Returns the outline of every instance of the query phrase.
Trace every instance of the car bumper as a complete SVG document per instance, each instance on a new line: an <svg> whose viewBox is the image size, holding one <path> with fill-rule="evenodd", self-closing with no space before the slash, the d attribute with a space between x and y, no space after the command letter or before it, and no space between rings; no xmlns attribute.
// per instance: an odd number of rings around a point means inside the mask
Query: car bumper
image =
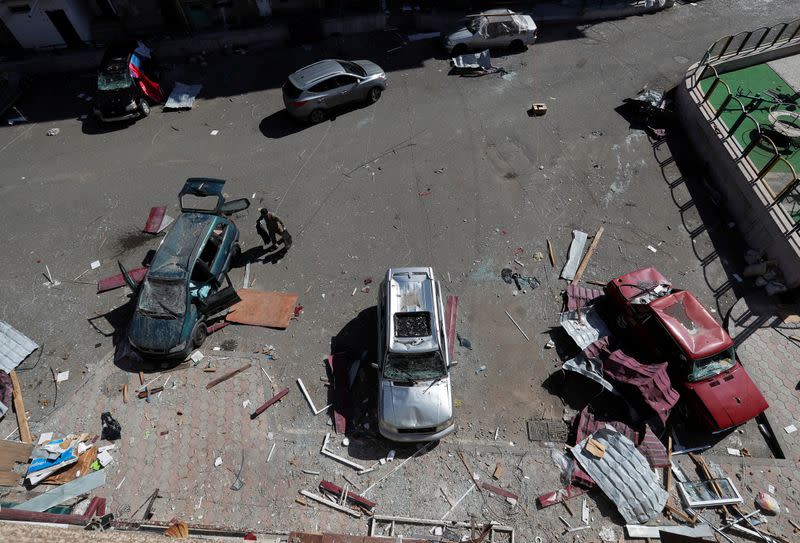
<svg viewBox="0 0 800 543"><path fill-rule="evenodd" d="M106 116L99 110L95 109L94 113L97 117L97 118L103 122L115 122L129 120L138 118L140 112L136 111L117 116Z"/></svg>
<svg viewBox="0 0 800 543"><path fill-rule="evenodd" d="M437 441L456 431L457 428L455 422L449 426L437 432L432 433L428 432L400 432L379 424L379 433L385 438L397 442L426 442Z"/></svg>

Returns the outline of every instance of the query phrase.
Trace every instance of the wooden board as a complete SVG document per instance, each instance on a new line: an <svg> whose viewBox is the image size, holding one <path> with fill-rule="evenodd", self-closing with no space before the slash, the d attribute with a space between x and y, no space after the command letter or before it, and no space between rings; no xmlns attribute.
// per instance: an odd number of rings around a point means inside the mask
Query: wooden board
<svg viewBox="0 0 800 543"><path fill-rule="evenodd" d="M97 459L97 447L92 447L85 452L79 457L77 462L69 466L65 470L60 471L44 480L41 484L55 484L60 485L71 481L92 471L90 467L93 462Z"/></svg>
<svg viewBox="0 0 800 543"><path fill-rule="evenodd" d="M0 440L0 470L10 470L15 463L28 463L34 445L31 444L4 440Z"/></svg>
<svg viewBox="0 0 800 543"><path fill-rule="evenodd" d="M451 295L447 296L445 314L445 321L446 335L448 343L448 356L452 359L454 355L454 345L456 338L456 323L458 304L459 300L458 296Z"/></svg>
<svg viewBox="0 0 800 543"><path fill-rule="evenodd" d="M22 475L12 471L0 471L0 486L15 486L19 484L22 479Z"/></svg>
<svg viewBox="0 0 800 543"><path fill-rule="evenodd" d="M21 437L21 441L25 443L31 443L33 442L28 423L20 385L15 371L11 371L10 375L12 383L13 397L13 403L16 414L19 431Z"/></svg>
<svg viewBox="0 0 800 543"><path fill-rule="evenodd" d="M251 289L241 289L236 292L242 300L232 306L226 318L229 322L282 329L287 328L298 297L296 293L285 292L263 291Z"/></svg>

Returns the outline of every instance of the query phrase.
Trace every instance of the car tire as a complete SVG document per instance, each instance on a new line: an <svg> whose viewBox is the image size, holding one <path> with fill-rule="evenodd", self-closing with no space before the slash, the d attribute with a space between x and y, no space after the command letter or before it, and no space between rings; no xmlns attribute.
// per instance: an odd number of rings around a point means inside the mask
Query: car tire
<svg viewBox="0 0 800 543"><path fill-rule="evenodd" d="M147 117L150 113L150 107L146 100L147 99L142 98L140 101L139 106L139 110L142 116L143 117Z"/></svg>
<svg viewBox="0 0 800 543"><path fill-rule="evenodd" d="M374 87L369 90L368 95L368 99L369 103L375 103L379 100L382 93L382 89L379 87Z"/></svg>
<svg viewBox="0 0 800 543"><path fill-rule="evenodd" d="M208 335L208 330L206 325L204 321L199 321L194 327L191 338L193 345L195 349L200 348L206 339Z"/></svg>
<svg viewBox="0 0 800 543"><path fill-rule="evenodd" d="M452 49L451 54L452 57L457 57L462 55L466 53L467 51L467 47L463 44L458 44Z"/></svg>
<svg viewBox="0 0 800 543"><path fill-rule="evenodd" d="M319 124L325 120L326 114L323 109L318 108L312 111L308 117L309 121L313 124Z"/></svg>

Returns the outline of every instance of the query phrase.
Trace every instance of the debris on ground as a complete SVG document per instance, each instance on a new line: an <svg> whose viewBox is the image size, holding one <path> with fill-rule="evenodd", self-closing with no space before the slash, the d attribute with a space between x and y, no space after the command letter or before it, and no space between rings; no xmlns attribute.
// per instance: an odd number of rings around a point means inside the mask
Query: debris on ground
<svg viewBox="0 0 800 543"><path fill-rule="evenodd" d="M200 92L202 88L201 84L192 85L176 82L174 87L163 107L165 110L170 109L191 109L195 99Z"/></svg>
<svg viewBox="0 0 800 543"><path fill-rule="evenodd" d="M528 115L532 117L537 116L543 116L547 113L548 109L547 105L544 103L533 103L531 107L528 111Z"/></svg>
<svg viewBox="0 0 800 543"><path fill-rule="evenodd" d="M492 65L491 59L491 55L488 49L483 51L472 53L468 53L452 58L451 63L454 69L460 70L461 75L470 76L477 76L495 73L506 74L505 70Z"/></svg>
<svg viewBox="0 0 800 543"><path fill-rule="evenodd" d="M573 230L572 234L573 238L570 246L567 260L560 275L564 280L571 281L575 277L584 249L586 243L588 239L588 235L584 232L577 230Z"/></svg>
<svg viewBox="0 0 800 543"><path fill-rule="evenodd" d="M294 308L298 297L297 293L285 292L262 291L244 288L236 291L241 300L230 307L226 320L233 323L244 324L281 329L286 329L292 317Z"/></svg>
<svg viewBox="0 0 800 543"><path fill-rule="evenodd" d="M759 492L755 500L757 507L763 511L772 515L777 515L780 511L780 505L776 499L771 494L764 492Z"/></svg>
<svg viewBox="0 0 800 543"><path fill-rule="evenodd" d="M59 134L60 133L60 129L56 127L57 128L52 128L47 130L46 135L49 136L55 136Z"/></svg>
<svg viewBox="0 0 800 543"><path fill-rule="evenodd" d="M113 418L110 412L105 412L101 414L101 438L110 441L114 441L121 438L121 426L117 420Z"/></svg>

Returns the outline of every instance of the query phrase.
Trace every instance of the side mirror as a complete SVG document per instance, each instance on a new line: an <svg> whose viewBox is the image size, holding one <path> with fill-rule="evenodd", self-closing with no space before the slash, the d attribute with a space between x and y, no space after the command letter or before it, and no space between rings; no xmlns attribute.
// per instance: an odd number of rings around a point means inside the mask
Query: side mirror
<svg viewBox="0 0 800 543"><path fill-rule="evenodd" d="M373 368L377 370L379 369L379 364L377 362L373 362L369 365Z"/></svg>

